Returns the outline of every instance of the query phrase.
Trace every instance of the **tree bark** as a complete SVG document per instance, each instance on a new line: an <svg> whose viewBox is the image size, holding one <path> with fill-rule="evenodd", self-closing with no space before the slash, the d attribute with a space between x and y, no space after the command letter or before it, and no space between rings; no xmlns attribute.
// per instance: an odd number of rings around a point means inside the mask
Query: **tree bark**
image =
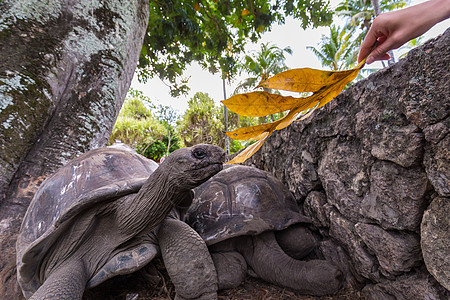
<svg viewBox="0 0 450 300"><path fill-rule="evenodd" d="M227 132L228 130L228 109L225 105L224 107L224 131ZM230 141L228 136L226 134L225 136L225 149L226 155L229 155L230 153ZM227 79L223 78L223 86L224 100L228 99L227 98L226 93L226 80Z"/></svg>
<svg viewBox="0 0 450 300"><path fill-rule="evenodd" d="M1 238L0 263L0 299L18 299L22 296L15 277L15 241L24 214L35 191L45 178L70 159L88 150L106 145L113 126L130 84L136 66L148 20L148 0L70 1L7 0L0 1L0 234Z"/></svg>

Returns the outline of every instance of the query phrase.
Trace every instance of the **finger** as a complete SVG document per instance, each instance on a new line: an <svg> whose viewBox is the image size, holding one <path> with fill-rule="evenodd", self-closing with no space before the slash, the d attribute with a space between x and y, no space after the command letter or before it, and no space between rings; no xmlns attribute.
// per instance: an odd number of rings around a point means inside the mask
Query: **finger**
<svg viewBox="0 0 450 300"><path fill-rule="evenodd" d="M388 36L382 35L384 36L381 36L377 38L377 42L380 44L386 41L387 37Z"/></svg>
<svg viewBox="0 0 450 300"><path fill-rule="evenodd" d="M393 41L392 37L391 39L387 39L382 43L377 46L368 56L366 63L369 64L377 60L384 60L389 59L390 56L386 52L393 48Z"/></svg>
<svg viewBox="0 0 450 300"><path fill-rule="evenodd" d="M362 61L362 60L368 56L373 46L379 37L376 36L374 30L372 30L372 26L369 30L369 31L366 36L361 45L360 51L358 57L358 62Z"/></svg>
<svg viewBox="0 0 450 300"><path fill-rule="evenodd" d="M388 60L390 59L390 55L386 53L387 54L385 54L381 57L374 58L373 56L369 56L366 61L367 66L368 65L374 62L375 61Z"/></svg>

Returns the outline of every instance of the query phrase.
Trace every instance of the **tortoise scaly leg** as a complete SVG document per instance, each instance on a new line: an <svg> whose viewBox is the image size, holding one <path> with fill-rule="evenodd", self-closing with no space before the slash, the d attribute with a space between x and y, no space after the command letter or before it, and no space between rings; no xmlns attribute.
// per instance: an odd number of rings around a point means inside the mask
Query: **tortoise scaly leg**
<svg viewBox="0 0 450 300"><path fill-rule="evenodd" d="M71 300L82 299L85 287L88 280L88 276L82 261L77 262L73 261L71 263L67 263L58 269L52 272L50 276L45 281L41 287L37 290L29 300Z"/></svg>
<svg viewBox="0 0 450 300"><path fill-rule="evenodd" d="M325 260L317 260L303 261L294 259L285 253L278 244L273 231L268 231L257 236L249 237L244 237L240 242L236 244L240 253L244 256L248 264L259 277L274 284L288 287L302 294L321 296L334 294L341 288L343 280L343 274L339 269L329 262Z"/></svg>
<svg viewBox="0 0 450 300"><path fill-rule="evenodd" d="M221 252L211 253L212 258L217 272L218 282L218 289L220 290L234 288L240 285L245 279L247 272L247 264L244 258L241 254L236 251L232 251L228 252Z"/></svg>
<svg viewBox="0 0 450 300"><path fill-rule="evenodd" d="M161 251L165 266L171 279L175 286L176 294L176 299L182 299L213 300L217 299L217 276L215 268L207 247L204 241L188 224L176 219L166 218L160 227L157 234Z"/></svg>

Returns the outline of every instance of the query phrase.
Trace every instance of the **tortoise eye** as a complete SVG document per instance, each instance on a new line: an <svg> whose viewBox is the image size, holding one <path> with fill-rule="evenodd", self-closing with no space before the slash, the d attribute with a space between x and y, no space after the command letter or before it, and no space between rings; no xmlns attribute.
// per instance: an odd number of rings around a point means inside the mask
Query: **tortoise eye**
<svg viewBox="0 0 450 300"><path fill-rule="evenodd" d="M193 151L193 156L198 159L202 159L206 157L207 156L207 152L203 149L202 148L198 148Z"/></svg>

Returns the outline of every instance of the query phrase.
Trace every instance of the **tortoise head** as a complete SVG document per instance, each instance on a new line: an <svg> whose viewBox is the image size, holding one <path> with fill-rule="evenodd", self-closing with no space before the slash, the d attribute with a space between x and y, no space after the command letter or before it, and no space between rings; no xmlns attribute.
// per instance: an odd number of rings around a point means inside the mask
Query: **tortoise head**
<svg viewBox="0 0 450 300"><path fill-rule="evenodd" d="M179 149L169 155L160 166L160 168L169 169L169 173L170 181L178 184L186 188L191 189L201 184L217 173L222 170L225 159L225 154L222 148L213 145L203 144L199 144L191 147Z"/></svg>

